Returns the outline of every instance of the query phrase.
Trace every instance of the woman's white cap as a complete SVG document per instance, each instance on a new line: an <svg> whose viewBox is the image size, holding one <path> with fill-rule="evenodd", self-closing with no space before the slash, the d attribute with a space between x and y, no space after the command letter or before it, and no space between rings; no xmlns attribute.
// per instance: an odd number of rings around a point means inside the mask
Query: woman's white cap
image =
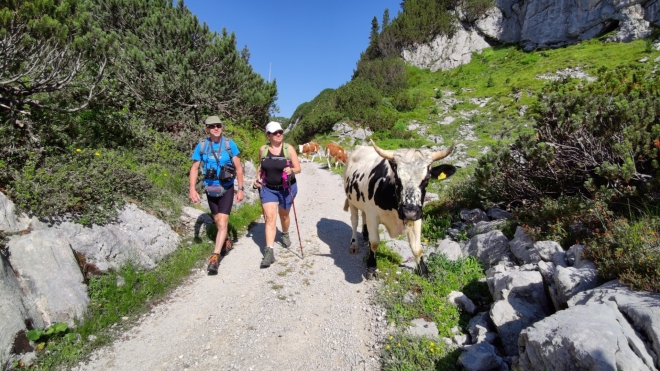
<svg viewBox="0 0 660 371"><path fill-rule="evenodd" d="M272 121L273 122L269 122L266 126L266 133L273 133L279 130L283 130L280 124L280 123Z"/></svg>

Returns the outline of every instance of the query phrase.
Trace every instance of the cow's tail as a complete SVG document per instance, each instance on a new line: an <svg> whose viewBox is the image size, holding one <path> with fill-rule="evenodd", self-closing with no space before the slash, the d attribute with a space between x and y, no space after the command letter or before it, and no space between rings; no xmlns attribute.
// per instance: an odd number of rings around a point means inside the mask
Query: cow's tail
<svg viewBox="0 0 660 371"><path fill-rule="evenodd" d="M349 206L349 202L347 198L345 201L345 202L343 210L347 212L348 212Z"/></svg>

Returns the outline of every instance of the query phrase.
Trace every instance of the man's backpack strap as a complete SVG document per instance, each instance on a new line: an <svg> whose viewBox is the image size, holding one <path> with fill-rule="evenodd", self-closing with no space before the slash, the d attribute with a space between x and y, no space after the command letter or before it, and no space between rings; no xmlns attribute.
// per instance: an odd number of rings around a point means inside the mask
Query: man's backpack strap
<svg viewBox="0 0 660 371"><path fill-rule="evenodd" d="M199 145L200 149L200 154L201 170L202 174L205 174L206 168L203 154L204 156L206 150L206 146L208 141L208 138L205 139L200 141L198 145Z"/></svg>
<svg viewBox="0 0 660 371"><path fill-rule="evenodd" d="M225 137L223 137L224 139L226 151L228 152L230 158L230 162L232 160L233 156L233 154L231 148L229 139Z"/></svg>

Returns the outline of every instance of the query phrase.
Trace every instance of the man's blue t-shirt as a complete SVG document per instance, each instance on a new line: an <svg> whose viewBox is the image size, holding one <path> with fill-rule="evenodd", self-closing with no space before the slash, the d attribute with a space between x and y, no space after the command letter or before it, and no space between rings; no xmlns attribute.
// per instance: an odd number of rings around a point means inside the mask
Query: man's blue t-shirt
<svg viewBox="0 0 660 371"><path fill-rule="evenodd" d="M203 173L205 173L212 168L216 169L216 174L219 174L221 167L232 162L230 155L227 151L224 137L222 137L220 142L212 142L207 138L204 153L200 153L200 143L197 144L191 157L193 161L202 161L200 166L204 165L205 168ZM233 140L229 139L230 148L233 156L237 156L241 153ZM204 179L205 185L220 185L220 181L217 179ZM233 186L235 180L222 183L222 186L226 188ZM216 155L220 162L216 161Z"/></svg>

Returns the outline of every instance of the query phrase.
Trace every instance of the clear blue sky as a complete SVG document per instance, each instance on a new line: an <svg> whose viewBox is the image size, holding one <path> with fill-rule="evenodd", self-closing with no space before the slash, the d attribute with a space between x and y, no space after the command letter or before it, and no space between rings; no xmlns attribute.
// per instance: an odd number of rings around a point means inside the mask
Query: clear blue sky
<svg viewBox="0 0 660 371"><path fill-rule="evenodd" d="M277 80L279 116L290 117L299 104L310 101L326 88L337 88L349 81L361 53L368 45L372 17L376 16L380 26L384 10L388 7L391 20L399 13L401 0L316 0L237 0L185 0L185 5L203 22L207 23L212 30L219 32L224 28L235 33L239 51L246 45L250 52L250 63L255 71L268 80L270 67L270 77Z"/></svg>

